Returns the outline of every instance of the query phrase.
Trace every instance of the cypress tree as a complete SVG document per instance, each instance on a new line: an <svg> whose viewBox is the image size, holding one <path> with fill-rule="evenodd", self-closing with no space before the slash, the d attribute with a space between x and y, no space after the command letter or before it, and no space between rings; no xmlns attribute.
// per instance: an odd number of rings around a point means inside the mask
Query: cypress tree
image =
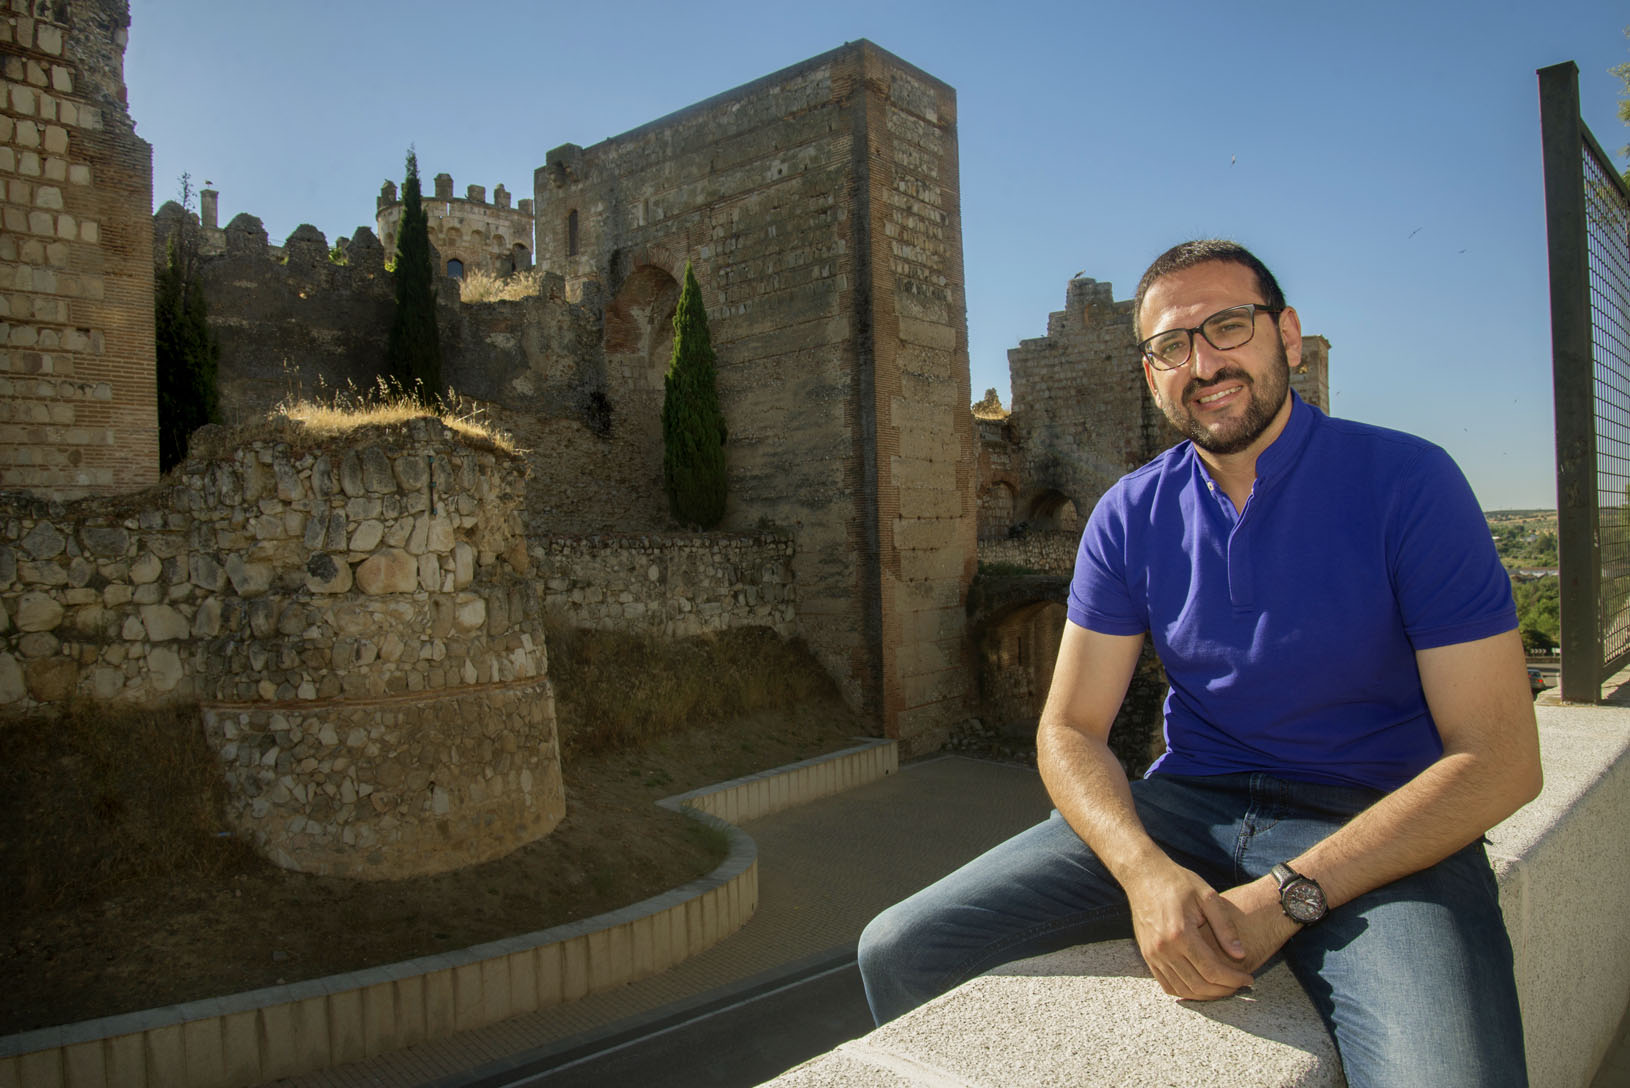
<svg viewBox="0 0 1630 1088"><path fill-rule="evenodd" d="M671 513L677 521L706 529L715 526L723 516L726 497L725 467L723 445L728 435L716 392L715 362L704 305L691 266L687 263L682 290L673 321L674 333L673 355L665 377L665 393L662 415L664 450L663 475Z"/></svg>
<svg viewBox="0 0 1630 1088"><path fill-rule="evenodd" d="M199 268L200 260L198 229L190 217L190 178L182 176L182 201L184 213L166 244L166 261L155 271L155 323L156 375L160 470L167 471L185 459L191 434L204 424L219 421L217 374L219 349L208 327L207 310Z"/></svg>
<svg viewBox="0 0 1630 1088"><path fill-rule="evenodd" d="M428 217L423 205L415 150L410 147L406 160L406 176L403 188L403 211L398 230L394 265L395 311L387 351L388 378L402 390L428 404L441 393L441 355L436 307L435 271L431 264Z"/></svg>

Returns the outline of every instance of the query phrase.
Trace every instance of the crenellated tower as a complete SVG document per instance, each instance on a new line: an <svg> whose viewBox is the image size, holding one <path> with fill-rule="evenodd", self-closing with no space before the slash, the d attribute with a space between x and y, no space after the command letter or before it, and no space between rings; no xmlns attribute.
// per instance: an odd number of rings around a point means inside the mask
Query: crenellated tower
<svg viewBox="0 0 1630 1088"><path fill-rule="evenodd" d="M458 279L466 272L480 271L502 276L532 267L534 251L533 200L524 198L512 209L510 192L501 184L495 188L491 203L487 202L485 186L470 185L463 198L453 197L453 178L444 172L435 176L433 192L422 197L428 217L430 241L442 260L439 271ZM385 181L377 199L376 224L387 255L394 253L403 207L395 181Z"/></svg>

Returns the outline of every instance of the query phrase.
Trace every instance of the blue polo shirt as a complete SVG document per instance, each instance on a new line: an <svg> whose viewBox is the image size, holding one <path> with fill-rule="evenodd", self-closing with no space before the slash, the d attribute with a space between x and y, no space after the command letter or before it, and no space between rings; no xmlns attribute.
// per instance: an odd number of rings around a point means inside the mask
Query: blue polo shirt
<svg viewBox="0 0 1630 1088"><path fill-rule="evenodd" d="M1148 772L1199 775L1260 771L1295 780L1395 789L1442 755L1442 744L1421 689L1414 651L1497 635L1518 625L1510 586L1471 488L1445 451L1415 436L1325 416L1293 394L1292 411L1283 433L1260 455L1252 494L1239 514L1187 441L1115 483L1094 508L1080 545L1067 613L1073 623L1114 636L1150 633L1171 685L1165 708L1166 752Z"/></svg>

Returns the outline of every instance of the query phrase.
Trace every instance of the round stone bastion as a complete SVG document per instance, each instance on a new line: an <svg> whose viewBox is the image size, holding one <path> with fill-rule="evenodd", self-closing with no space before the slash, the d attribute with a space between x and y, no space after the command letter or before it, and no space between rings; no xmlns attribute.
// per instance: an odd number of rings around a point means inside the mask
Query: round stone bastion
<svg viewBox="0 0 1630 1088"><path fill-rule="evenodd" d="M194 553L211 552L222 573L221 590L194 623L198 689L206 734L223 763L232 826L278 866L318 874L382 880L432 874L496 858L551 832L564 815L564 796L539 597L518 519L526 468L521 458L462 438L436 420L424 419L389 428L367 428L313 450L278 441L249 442L188 474Z"/></svg>

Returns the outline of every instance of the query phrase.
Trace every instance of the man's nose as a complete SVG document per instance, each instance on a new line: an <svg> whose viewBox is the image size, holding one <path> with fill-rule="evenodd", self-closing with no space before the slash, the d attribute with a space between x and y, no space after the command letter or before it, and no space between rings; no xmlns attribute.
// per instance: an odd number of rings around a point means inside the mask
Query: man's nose
<svg viewBox="0 0 1630 1088"><path fill-rule="evenodd" d="M1211 376L1227 365L1226 353L1214 348L1202 334L1195 332L1192 340L1190 364L1194 378L1202 381L1209 380Z"/></svg>

